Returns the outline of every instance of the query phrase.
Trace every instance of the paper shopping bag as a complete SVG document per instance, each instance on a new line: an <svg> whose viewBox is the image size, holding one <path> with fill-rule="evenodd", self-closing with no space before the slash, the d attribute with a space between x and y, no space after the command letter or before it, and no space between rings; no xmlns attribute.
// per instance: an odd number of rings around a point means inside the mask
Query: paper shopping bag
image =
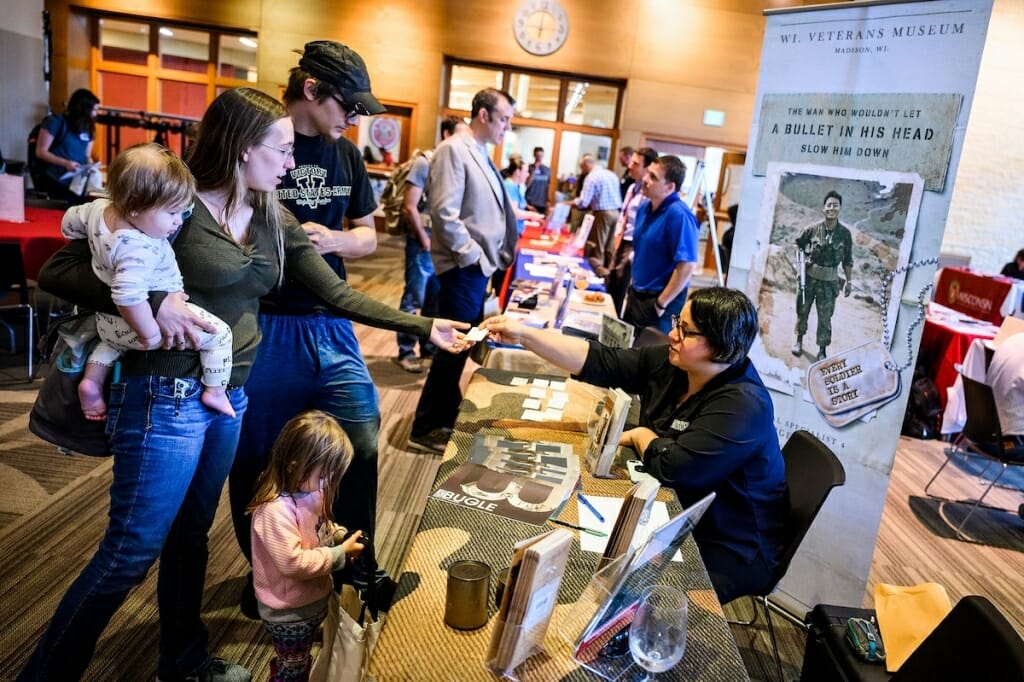
<svg viewBox="0 0 1024 682"><path fill-rule="evenodd" d="M323 646L310 672L309 682L361 682L366 678L371 654L383 626L385 613L381 611L375 620L353 586L345 584L340 595L332 591L323 630L324 634Z"/></svg>

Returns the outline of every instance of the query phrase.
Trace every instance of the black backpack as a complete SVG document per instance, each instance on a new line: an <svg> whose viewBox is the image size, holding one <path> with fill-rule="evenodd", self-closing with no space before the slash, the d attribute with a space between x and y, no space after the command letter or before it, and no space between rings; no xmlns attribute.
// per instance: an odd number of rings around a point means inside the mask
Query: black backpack
<svg viewBox="0 0 1024 682"><path fill-rule="evenodd" d="M27 139L26 167L32 180L33 187L37 190L42 190L44 186L47 165L36 156L36 146L42 125L47 119L43 121L32 128ZM51 148L61 139L66 132L67 128L66 119L59 114L56 118L61 124L57 134L54 138Z"/></svg>
<svg viewBox="0 0 1024 682"><path fill-rule="evenodd" d="M942 409L936 385L931 378L915 372L915 378L911 386L901 433L904 435L920 439L933 439L938 438L942 419Z"/></svg>

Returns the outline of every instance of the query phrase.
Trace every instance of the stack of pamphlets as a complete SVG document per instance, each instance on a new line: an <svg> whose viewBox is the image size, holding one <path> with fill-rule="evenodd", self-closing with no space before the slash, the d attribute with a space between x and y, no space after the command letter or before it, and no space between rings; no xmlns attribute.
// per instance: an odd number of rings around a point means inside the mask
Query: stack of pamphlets
<svg viewBox="0 0 1024 682"><path fill-rule="evenodd" d="M493 631L486 659L490 669L501 674L509 673L542 647L546 632L555 606L566 563L574 537L569 530L558 529L521 542L514 547L507 585L503 594L495 627Z"/></svg>

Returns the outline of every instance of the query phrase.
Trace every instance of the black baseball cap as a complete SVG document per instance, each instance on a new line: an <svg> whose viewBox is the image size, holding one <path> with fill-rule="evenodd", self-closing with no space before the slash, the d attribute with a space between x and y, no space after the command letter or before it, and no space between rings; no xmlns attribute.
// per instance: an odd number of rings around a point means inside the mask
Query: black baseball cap
<svg viewBox="0 0 1024 682"><path fill-rule="evenodd" d="M355 51L344 45L333 41L319 40L306 43L299 62L299 67L316 78L334 87L339 93L346 104L353 105L358 114L373 115L385 113L386 109L371 92L370 81L365 62Z"/></svg>

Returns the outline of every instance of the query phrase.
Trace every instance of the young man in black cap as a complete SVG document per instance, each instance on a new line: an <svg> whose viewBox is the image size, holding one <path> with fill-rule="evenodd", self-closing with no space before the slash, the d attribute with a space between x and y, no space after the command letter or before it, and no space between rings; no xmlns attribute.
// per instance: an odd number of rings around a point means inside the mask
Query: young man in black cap
<svg viewBox="0 0 1024 682"><path fill-rule="evenodd" d="M339 420L353 444L354 459L340 486L334 505L335 521L349 528L362 530L365 536L374 537L377 486L378 434L380 418L377 392L363 359L350 320L327 313L317 299L300 287L287 282L278 290L261 301L259 320L263 338L246 387L249 404L229 482L232 514L237 539L244 554L251 560L250 517L245 514L257 477L266 464L272 445L284 423L306 409L322 409ZM342 279L345 275L343 258L358 258L372 253L377 246L373 215L376 203L359 149L342 134L362 116L386 112L372 93L365 63L355 51L335 41L314 41L306 44L297 67L293 68L283 98L295 127L295 149L281 149L282 154L294 154L295 166L284 178L276 193L284 206L293 212L320 253ZM251 582L241 601L244 614L258 619Z"/></svg>

